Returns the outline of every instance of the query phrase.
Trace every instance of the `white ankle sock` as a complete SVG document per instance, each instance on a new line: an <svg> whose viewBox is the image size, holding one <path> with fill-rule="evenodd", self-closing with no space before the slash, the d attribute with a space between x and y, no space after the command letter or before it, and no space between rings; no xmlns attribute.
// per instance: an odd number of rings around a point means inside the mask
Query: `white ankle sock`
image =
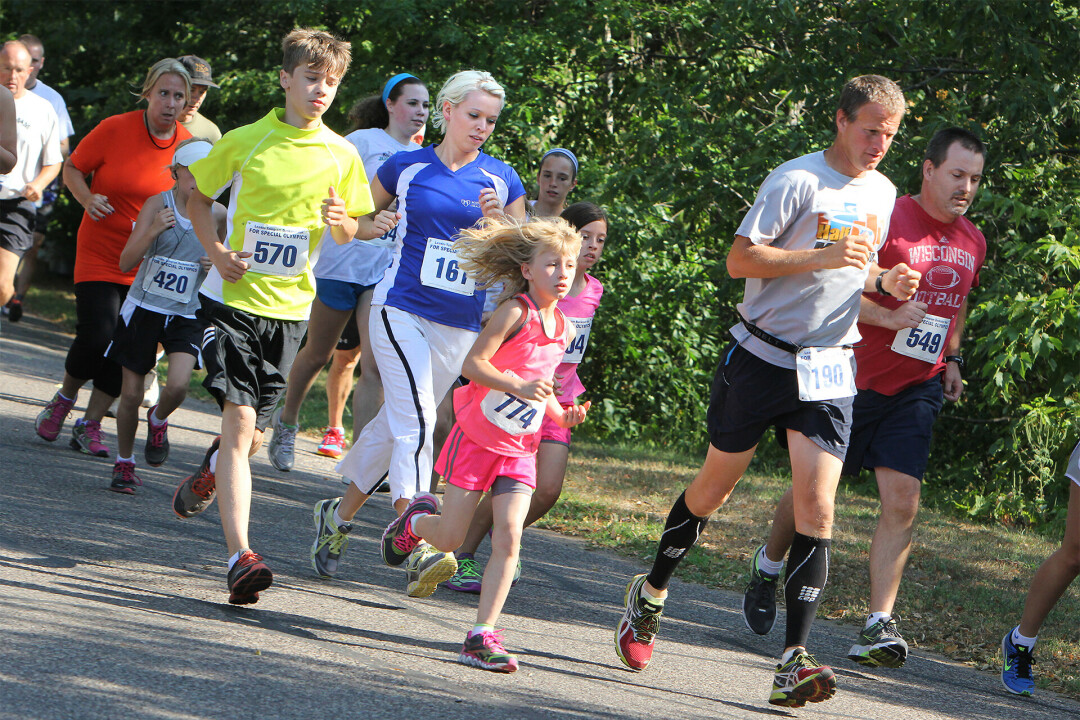
<svg viewBox="0 0 1080 720"><path fill-rule="evenodd" d="M121 462L134 464L134 454L130 457L120 457L119 453L115 462Z"/></svg>
<svg viewBox="0 0 1080 720"><path fill-rule="evenodd" d="M763 573L774 576L778 576L784 565L784 558L778 561L774 561L768 558L766 552L763 551L757 554L757 569Z"/></svg>
<svg viewBox="0 0 1080 720"><path fill-rule="evenodd" d="M339 514L339 508L336 508L333 514L333 521L335 525L339 527L352 521L344 520Z"/></svg>
<svg viewBox="0 0 1080 720"><path fill-rule="evenodd" d="M211 473L216 473L216 465L218 457L219 451L215 450L210 459L209 464L209 468Z"/></svg>
<svg viewBox="0 0 1080 720"><path fill-rule="evenodd" d="M229 558L228 562L228 570L231 570L242 554L246 549L246 548L239 551Z"/></svg>
<svg viewBox="0 0 1080 720"><path fill-rule="evenodd" d="M153 413L151 413L149 419L152 424L156 426L159 426L166 423L166 419L162 419L157 416L158 408L160 406L155 406L155 409Z"/></svg>
<svg viewBox="0 0 1080 720"><path fill-rule="evenodd" d="M1033 649L1037 642L1038 636L1031 637L1027 637L1019 633L1019 625L1011 632L1011 642L1015 645L1021 645L1028 648L1029 650Z"/></svg>
<svg viewBox="0 0 1080 720"><path fill-rule="evenodd" d="M873 612L868 615L865 626L867 628L880 620L884 620L886 621L892 617L889 613L879 612Z"/></svg>

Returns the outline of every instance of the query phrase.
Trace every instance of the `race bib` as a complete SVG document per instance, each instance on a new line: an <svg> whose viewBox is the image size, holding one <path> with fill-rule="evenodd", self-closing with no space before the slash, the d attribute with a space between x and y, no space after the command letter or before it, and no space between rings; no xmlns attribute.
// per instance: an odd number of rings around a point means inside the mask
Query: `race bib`
<svg viewBox="0 0 1080 720"><path fill-rule="evenodd" d="M200 267L200 263L182 261L162 256L155 256L148 260L150 264L144 277L142 288L145 292L185 305L192 299Z"/></svg>
<svg viewBox="0 0 1080 720"><path fill-rule="evenodd" d="M253 254L244 260L249 264L249 271L264 274L291 277L303 273L307 267L310 242L310 234L306 228L269 225L249 220L246 224L243 250Z"/></svg>
<svg viewBox="0 0 1080 720"><path fill-rule="evenodd" d="M535 433L539 429L545 414L546 401L524 400L510 393L489 390L479 406L486 419L500 429L511 435L517 436ZM508 370L504 374L518 378L512 371Z"/></svg>
<svg viewBox="0 0 1080 720"><path fill-rule="evenodd" d="M592 324L592 318L576 318L568 317L567 319L572 323L576 330L576 334L572 342L566 349L562 362L566 363L581 364L587 346Z"/></svg>
<svg viewBox="0 0 1080 720"><path fill-rule="evenodd" d="M820 401L854 396L857 392L851 360L853 356L852 350L845 348L823 348L812 347L801 349L796 356L796 366L800 401Z"/></svg>
<svg viewBox="0 0 1080 720"><path fill-rule="evenodd" d="M471 296L475 293L475 282L460 268L458 255L452 250L452 241L429 238L425 251L420 274L421 283L428 287L436 288L462 295Z"/></svg>
<svg viewBox="0 0 1080 720"><path fill-rule="evenodd" d="M892 350L899 354L933 364L938 361L951 323L950 319L928 314L924 316L918 327L914 328L906 328L898 331L891 346Z"/></svg>

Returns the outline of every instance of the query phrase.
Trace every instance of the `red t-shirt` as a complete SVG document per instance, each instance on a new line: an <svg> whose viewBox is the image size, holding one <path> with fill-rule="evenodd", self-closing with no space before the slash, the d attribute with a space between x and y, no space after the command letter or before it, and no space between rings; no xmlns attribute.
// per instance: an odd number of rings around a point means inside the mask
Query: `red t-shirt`
<svg viewBox="0 0 1080 720"><path fill-rule="evenodd" d="M960 217L951 223L942 223L934 219L908 194L896 201L887 238L879 253L878 264L885 269L903 262L922 273L922 279L914 300L928 304L927 314L949 320L949 325L937 353L935 363L900 354L891 348L898 331L859 322L858 328L863 340L855 349L857 364L856 384L859 390L870 389L885 395L891 395L936 376L944 370L944 350L955 328L956 315L971 288L979 284L979 271L985 259L986 241L981 232L966 218ZM901 305L900 300L867 292L866 297L890 310ZM907 336L907 329L898 332Z"/></svg>
<svg viewBox="0 0 1080 720"><path fill-rule="evenodd" d="M174 184L168 169L177 145L192 135L177 122L177 132L170 141L152 139L144 122L144 111L138 110L106 118L87 135L70 155L71 164L83 174L94 174L89 185L92 192L106 196L115 211L96 222L85 212L77 234L77 249L74 282L103 281L129 285L133 282L137 268L126 274L119 270L119 259L143 204L148 197L170 189Z"/></svg>

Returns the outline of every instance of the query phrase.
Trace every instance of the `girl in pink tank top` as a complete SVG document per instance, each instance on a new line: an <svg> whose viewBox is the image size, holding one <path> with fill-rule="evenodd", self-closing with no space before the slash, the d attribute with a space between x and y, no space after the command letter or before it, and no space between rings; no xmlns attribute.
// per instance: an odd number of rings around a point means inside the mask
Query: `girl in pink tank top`
<svg viewBox="0 0 1080 720"><path fill-rule="evenodd" d="M392 545L397 553L409 553L422 538L442 552L457 550L465 536L478 503L486 490L491 492L494 518L491 558L486 568L475 628L468 634L458 659L463 663L499 672L514 672L518 661L501 646L501 634L493 629L509 591L519 551L520 538L536 479L535 457L542 420L547 416L564 428L582 423L590 405L563 407L554 393L554 374L574 336L574 327L556 305L571 289L582 236L563 220L538 220L521 225L512 220L486 222L478 228L462 231L454 246L467 273L482 287L503 281L503 299L480 334L464 362L461 373L472 382L454 393L456 422L434 468L448 480L441 516L434 495L419 494L383 534L383 548ZM442 577L424 580L436 584L451 577L454 567Z"/></svg>

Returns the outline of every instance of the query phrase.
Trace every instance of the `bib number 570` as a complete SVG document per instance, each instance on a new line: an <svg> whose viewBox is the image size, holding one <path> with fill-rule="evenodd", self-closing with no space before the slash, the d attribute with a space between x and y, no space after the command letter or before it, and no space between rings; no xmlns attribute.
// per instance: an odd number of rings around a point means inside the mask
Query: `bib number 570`
<svg viewBox="0 0 1080 720"><path fill-rule="evenodd" d="M256 263L274 265L278 265L279 257L281 267L291 268L295 266L297 258L297 248L292 245L257 240L252 258Z"/></svg>

